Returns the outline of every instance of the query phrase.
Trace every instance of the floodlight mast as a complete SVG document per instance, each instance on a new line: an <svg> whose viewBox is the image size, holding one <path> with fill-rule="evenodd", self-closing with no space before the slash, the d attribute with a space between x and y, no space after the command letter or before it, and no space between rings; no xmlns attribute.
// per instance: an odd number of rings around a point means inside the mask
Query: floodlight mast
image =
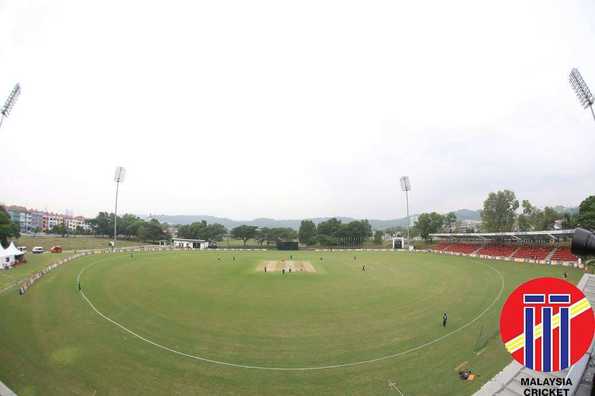
<svg viewBox="0 0 595 396"><path fill-rule="evenodd" d="M21 92L20 84L18 82L12 90L5 103L0 111L0 128L4 120L4 119L8 117Z"/></svg>
<svg viewBox="0 0 595 396"><path fill-rule="evenodd" d="M400 182L402 191L404 191L406 196L406 202L407 224L407 245L409 248L410 238L410 217L409 210L408 193L411 189L411 187L410 180L408 176L404 176L400 178Z"/></svg>
<svg viewBox="0 0 595 396"><path fill-rule="evenodd" d="M595 112L593 108L594 100L593 96L589 88L577 68L573 68L569 75L569 81L571 86L575 92L581 106L586 109L587 107L590 109L595 121Z"/></svg>
<svg viewBox="0 0 595 396"><path fill-rule="evenodd" d="M118 202L119 184L124 181L125 176L126 172L125 168L118 166L115 171L114 181L116 182L116 195L115 200L114 223L114 233L113 248L115 251L117 240L117 212Z"/></svg>

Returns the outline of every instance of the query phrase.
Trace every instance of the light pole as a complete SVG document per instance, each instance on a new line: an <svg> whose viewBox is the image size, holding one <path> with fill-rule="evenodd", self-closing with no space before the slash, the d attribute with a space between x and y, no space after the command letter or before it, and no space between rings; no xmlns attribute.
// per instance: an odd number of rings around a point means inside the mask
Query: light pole
<svg viewBox="0 0 595 396"><path fill-rule="evenodd" d="M125 176L126 172L125 168L118 166L115 171L114 181L116 182L116 195L115 200L114 223L114 236L113 247L115 251L117 239L117 210L118 202L119 184L124 181Z"/></svg>
<svg viewBox="0 0 595 396"><path fill-rule="evenodd" d="M406 196L406 200L407 222L407 245L409 248L410 238L410 217L409 212L408 193L411 189L411 187L410 180L408 176L402 176L400 179L401 189L405 192Z"/></svg>
<svg viewBox="0 0 595 396"><path fill-rule="evenodd" d="M569 81L571 86L575 92L580 104L586 109L587 107L590 108L592 114L595 121L595 112L593 109L594 100L593 96L583 78L577 68L573 68L569 75Z"/></svg>
<svg viewBox="0 0 595 396"><path fill-rule="evenodd" d="M0 128L4 120L4 118L8 117L14 105L20 94L21 90L20 85L17 83L14 87L2 108L0 111Z"/></svg>

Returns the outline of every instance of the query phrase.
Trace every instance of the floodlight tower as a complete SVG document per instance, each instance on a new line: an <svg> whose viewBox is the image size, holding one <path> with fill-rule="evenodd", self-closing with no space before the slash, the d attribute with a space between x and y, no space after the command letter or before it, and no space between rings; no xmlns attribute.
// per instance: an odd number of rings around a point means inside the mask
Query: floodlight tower
<svg viewBox="0 0 595 396"><path fill-rule="evenodd" d="M400 179L401 189L405 192L406 198L407 223L407 246L409 246L410 240L410 219L409 210L408 193L411 189L411 187L410 180L408 176L402 176Z"/></svg>
<svg viewBox="0 0 595 396"><path fill-rule="evenodd" d="M114 235L113 248L116 249L117 233L117 210L118 202L119 184L124 181L126 171L124 167L118 166L115 171L114 181L116 182L116 195L115 200L114 223Z"/></svg>
<svg viewBox="0 0 595 396"><path fill-rule="evenodd" d="M18 82L12 90L5 103L0 111L0 128L4 120L4 118L8 117L21 92L20 84L19 86Z"/></svg>
<svg viewBox="0 0 595 396"><path fill-rule="evenodd" d="M571 86L575 92L580 104L585 108L590 108L592 115L595 120L595 112L593 109L594 100L593 96L588 87L577 68L573 68L569 75L569 81Z"/></svg>

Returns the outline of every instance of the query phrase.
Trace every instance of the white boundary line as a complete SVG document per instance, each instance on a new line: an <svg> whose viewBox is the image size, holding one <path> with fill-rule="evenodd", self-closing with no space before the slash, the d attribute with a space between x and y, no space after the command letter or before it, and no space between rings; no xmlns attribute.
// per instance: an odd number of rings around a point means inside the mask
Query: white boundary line
<svg viewBox="0 0 595 396"><path fill-rule="evenodd" d="M484 263L491 269L498 274L501 282L501 287L495 299L481 312L472 320L458 328L444 335L433 340L404 351L371 359L354 362L343 363L331 365L307 367L274 367L250 365L246 365L216 360L186 353L160 344L138 334L116 321L110 318L97 309L81 289L80 295L87 303L99 316L137 338L160 349L182 356L209 363L231 367L249 369L276 371L309 371L350 367L357 366L376 362L396 358L417 351L439 342L448 337L468 327L477 321L495 305L501 297L504 289L504 279L501 273L489 264ZM108 257L94 262L81 269L76 279L76 285L77 289L82 274L86 269L99 262L112 257Z"/></svg>

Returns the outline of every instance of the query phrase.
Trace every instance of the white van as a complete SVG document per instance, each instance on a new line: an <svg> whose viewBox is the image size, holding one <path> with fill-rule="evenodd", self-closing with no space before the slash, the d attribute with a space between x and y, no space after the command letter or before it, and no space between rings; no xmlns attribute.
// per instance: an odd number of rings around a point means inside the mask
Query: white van
<svg viewBox="0 0 595 396"><path fill-rule="evenodd" d="M33 254L39 254L44 252L44 248L42 247L36 246L38 247L33 247L33 249L31 250Z"/></svg>

